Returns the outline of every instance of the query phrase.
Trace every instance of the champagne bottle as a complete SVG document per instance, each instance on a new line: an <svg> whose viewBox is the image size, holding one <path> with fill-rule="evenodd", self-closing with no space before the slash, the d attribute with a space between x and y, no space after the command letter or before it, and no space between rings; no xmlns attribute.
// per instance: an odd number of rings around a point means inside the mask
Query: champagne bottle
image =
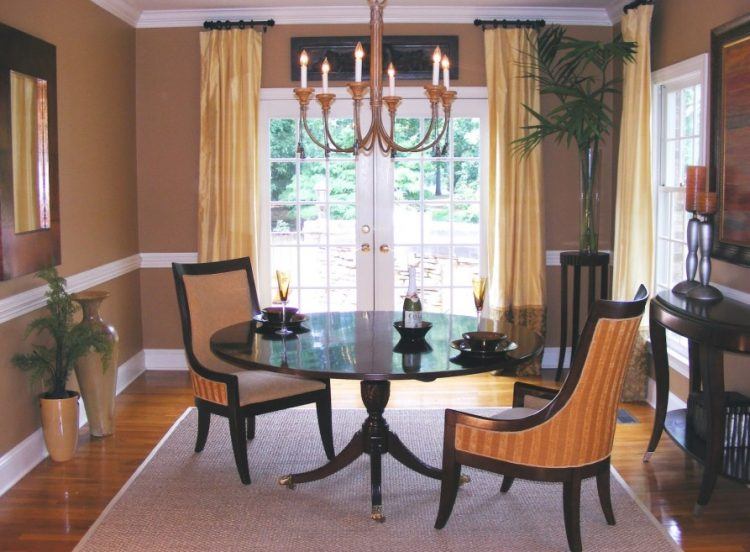
<svg viewBox="0 0 750 552"><path fill-rule="evenodd" d="M413 266L409 266L409 286L403 304L403 324L405 328L417 328L422 326L422 307L421 302L417 293L416 280L416 268Z"/></svg>

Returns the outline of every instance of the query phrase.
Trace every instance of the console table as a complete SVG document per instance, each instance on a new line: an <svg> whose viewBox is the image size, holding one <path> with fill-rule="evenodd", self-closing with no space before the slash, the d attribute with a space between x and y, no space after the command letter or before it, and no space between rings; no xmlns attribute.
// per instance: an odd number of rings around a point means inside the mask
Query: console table
<svg viewBox="0 0 750 552"><path fill-rule="evenodd" d="M568 330L568 267L573 266L573 289L571 355L572 360L578 344L581 294L581 267L588 267L588 301L587 305L589 309L595 300L596 268L600 269L601 275L600 298L607 299L608 293L608 277L610 256L608 252L588 253L582 253L578 251L562 251L560 255L561 273L561 335L556 381L560 381L564 364Z"/></svg>
<svg viewBox="0 0 750 552"><path fill-rule="evenodd" d="M725 397L723 363L723 352L750 353L750 306L727 298L715 303L697 301L665 290L653 298L650 305L650 334L653 352L657 390L657 402L653 430L644 461L648 461L655 450L664 429L684 449L704 465L704 472L698 497L696 511L708 503L719 474L748 484L748 455L741 449L724 449L725 415ZM669 389L669 372L666 339L666 329L689 338L689 375L691 392L701 392L707 420L706 439L702 439L695 434L685 409L667 412Z"/></svg>

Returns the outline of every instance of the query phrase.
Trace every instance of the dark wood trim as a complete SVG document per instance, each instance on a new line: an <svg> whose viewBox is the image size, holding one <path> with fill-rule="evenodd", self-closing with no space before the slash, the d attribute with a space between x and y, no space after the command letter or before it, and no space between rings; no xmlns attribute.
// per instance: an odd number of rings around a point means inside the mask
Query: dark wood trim
<svg viewBox="0 0 750 552"><path fill-rule="evenodd" d="M710 136L711 143L709 172L710 178L710 188L718 193L717 202L719 212L713 217L714 231L714 244L712 256L731 263L750 267L750 244L744 245L722 241L721 236L722 215L724 198L724 184L723 177L724 153L723 82L723 54L724 46L741 38L750 36L750 13L711 30L711 96L710 119L711 123Z"/></svg>
<svg viewBox="0 0 750 552"><path fill-rule="evenodd" d="M515 383L513 394L513 407L524 407L524 398L527 396L532 396L547 400L552 400L557 394L559 390L519 381Z"/></svg>

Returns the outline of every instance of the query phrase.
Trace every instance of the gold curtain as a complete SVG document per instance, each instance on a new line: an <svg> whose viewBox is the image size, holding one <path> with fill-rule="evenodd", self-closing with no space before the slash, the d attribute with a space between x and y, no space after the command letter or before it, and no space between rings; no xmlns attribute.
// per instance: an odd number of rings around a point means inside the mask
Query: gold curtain
<svg viewBox="0 0 750 552"><path fill-rule="evenodd" d="M631 9L624 15L621 23L623 39L638 43L634 62L623 64L623 103L619 146L615 218L615 236L613 256L613 299L630 300L641 283L653 290L653 269L654 247L653 210L651 170L651 105L650 28L653 9L652 5L643 5L635 9ZM636 341L625 381L623 400L642 400L646 395L648 357L644 338L641 334Z"/></svg>
<svg viewBox="0 0 750 552"><path fill-rule="evenodd" d="M14 220L16 233L32 231L38 229L41 224L40 218L39 191L37 175L39 158L37 150L38 140L37 115L38 107L38 90L37 79L11 71L10 75L11 97L11 114Z"/></svg>
<svg viewBox="0 0 750 552"><path fill-rule="evenodd" d="M261 34L251 29L233 29L226 31L210 31L201 33L201 126L199 172L199 261L209 261L248 256L257 268L259 203L258 144L258 117L260 90L262 39Z"/></svg>
<svg viewBox="0 0 750 552"><path fill-rule="evenodd" d="M511 142L524 134L522 127L534 122L522 105L527 105L538 112L540 108L540 95L535 81L521 77L525 69L517 64L532 45L527 37L528 29L492 29L484 32L489 114L489 211L487 235L490 288L490 303L497 314L513 323L524 325L544 335L546 323L544 237L540 147L535 148L527 158L513 153ZM539 374L540 363L539 359L518 369L520 374Z"/></svg>

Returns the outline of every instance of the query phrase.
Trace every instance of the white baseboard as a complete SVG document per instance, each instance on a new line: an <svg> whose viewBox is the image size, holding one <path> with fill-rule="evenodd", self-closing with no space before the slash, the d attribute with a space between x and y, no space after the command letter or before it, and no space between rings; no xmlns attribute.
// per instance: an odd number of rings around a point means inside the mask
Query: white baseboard
<svg viewBox="0 0 750 552"><path fill-rule="evenodd" d="M0 497L38 464L48 456L41 428L39 428L8 452L0 458ZM145 371L144 351L140 351L118 367L116 394L120 393L136 378ZM88 420L81 400L80 405L79 426L84 426Z"/></svg>
<svg viewBox="0 0 750 552"><path fill-rule="evenodd" d="M687 408L687 403L670 391L669 396L667 409L668 411ZM648 382L646 399L649 405L655 408L656 406L656 383L654 379L649 377Z"/></svg>
<svg viewBox="0 0 750 552"><path fill-rule="evenodd" d="M145 368L148 370L188 370L187 360L184 349L144 349L145 361Z"/></svg>

